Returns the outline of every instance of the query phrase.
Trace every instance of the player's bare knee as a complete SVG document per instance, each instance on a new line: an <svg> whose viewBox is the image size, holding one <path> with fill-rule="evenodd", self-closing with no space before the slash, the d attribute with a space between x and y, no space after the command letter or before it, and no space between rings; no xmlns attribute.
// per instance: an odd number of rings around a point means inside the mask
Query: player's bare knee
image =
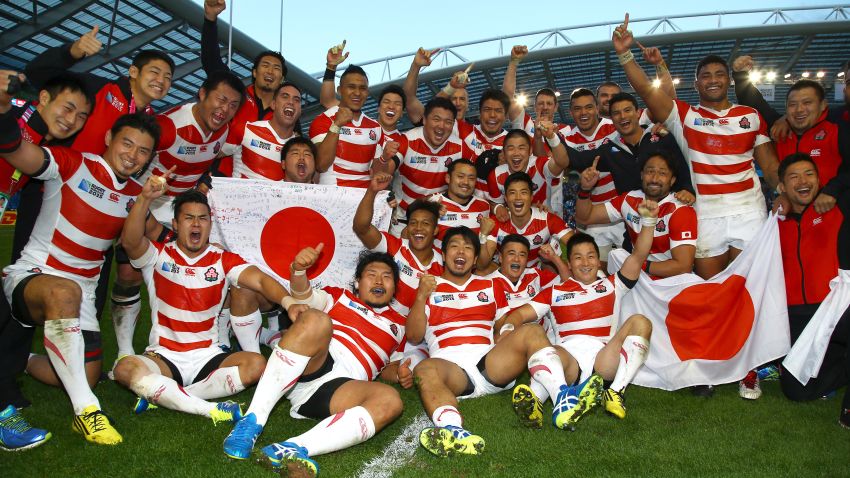
<svg viewBox="0 0 850 478"><path fill-rule="evenodd" d="M398 392L392 387L386 386L379 389L369 400L369 405L367 409L372 417L377 427L382 428L390 423L400 416L403 410L403 403Z"/></svg>
<svg viewBox="0 0 850 478"><path fill-rule="evenodd" d="M79 317L80 305L82 298L82 293L80 287L74 282L67 280L63 280L54 282L45 293L45 320L72 318Z"/></svg>
<svg viewBox="0 0 850 478"><path fill-rule="evenodd" d="M242 288L231 287L231 300L230 304L231 314L237 316L246 316L258 310L259 302L255 292Z"/></svg>
<svg viewBox="0 0 850 478"><path fill-rule="evenodd" d="M300 341L307 340L316 342L329 340L332 333L332 323L330 318L327 314L315 309L308 309L300 314L292 326L282 338L282 342L287 339Z"/></svg>
<svg viewBox="0 0 850 478"><path fill-rule="evenodd" d="M149 371L144 363L132 356L128 356L119 361L115 366L113 372L116 381L127 386L131 383L139 379L143 376L149 373Z"/></svg>
<svg viewBox="0 0 850 478"><path fill-rule="evenodd" d="M239 366L239 373L241 381L246 387L257 383L262 375L266 365L266 360L261 354L253 353L246 353L244 359Z"/></svg>
<svg viewBox="0 0 850 478"><path fill-rule="evenodd" d="M629 317L628 322L630 329L630 335L638 335L647 338L651 335L652 329L652 323L648 318L641 314L635 314Z"/></svg>
<svg viewBox="0 0 850 478"><path fill-rule="evenodd" d="M141 284L143 278L141 272L135 269L129 264L119 264L116 273L116 282L125 286L133 286Z"/></svg>

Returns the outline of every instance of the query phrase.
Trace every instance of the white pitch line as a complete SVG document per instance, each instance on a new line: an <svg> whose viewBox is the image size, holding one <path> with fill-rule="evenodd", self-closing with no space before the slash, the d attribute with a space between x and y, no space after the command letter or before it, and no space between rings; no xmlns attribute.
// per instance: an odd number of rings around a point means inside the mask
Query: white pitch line
<svg viewBox="0 0 850 478"><path fill-rule="evenodd" d="M357 478L389 478L393 476L394 471L400 468L410 461L419 445L419 434L423 428L430 426L430 421L423 413L416 416L384 450L381 455L367 462L357 474Z"/></svg>

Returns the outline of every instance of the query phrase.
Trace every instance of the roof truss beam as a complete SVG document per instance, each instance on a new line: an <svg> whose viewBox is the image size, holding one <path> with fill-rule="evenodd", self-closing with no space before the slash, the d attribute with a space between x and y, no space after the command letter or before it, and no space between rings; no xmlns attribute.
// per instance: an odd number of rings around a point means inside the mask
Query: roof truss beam
<svg viewBox="0 0 850 478"><path fill-rule="evenodd" d="M0 50L4 50L20 43L28 38L44 31L70 17L79 11L84 9L95 2L95 0L70 0L62 2L58 5L45 11L34 17L34 22L30 23L21 23L17 26L3 33L0 37Z"/></svg>

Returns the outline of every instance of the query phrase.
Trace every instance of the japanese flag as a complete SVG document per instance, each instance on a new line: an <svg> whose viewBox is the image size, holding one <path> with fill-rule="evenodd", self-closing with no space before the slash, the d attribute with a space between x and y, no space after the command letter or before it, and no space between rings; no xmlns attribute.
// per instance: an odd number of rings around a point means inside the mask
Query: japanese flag
<svg viewBox="0 0 850 478"><path fill-rule="evenodd" d="M638 385L669 390L704 384L720 384L740 380L752 369L786 354L790 346L790 338L783 273L776 216L770 215L757 235L733 263L722 272L709 280L704 280L694 274L687 274L654 281L642 272L640 280L631 292L624 297L620 317L621 322L633 314L643 314L652 322L653 328L647 360L633 382ZM625 254L617 253L611 260L617 268L622 264Z"/></svg>
<svg viewBox="0 0 850 478"><path fill-rule="evenodd" d="M334 286L346 288L352 281L359 254L365 248L352 230L354 214L365 190L356 188L229 178L213 178L209 199L213 221L210 242L216 242L280 280L289 287L289 267L297 252L307 246L315 247L322 242L324 247L318 262L306 272L314 287ZM386 232L391 218L391 209L387 203L387 192L380 192L376 198L372 224Z"/></svg>

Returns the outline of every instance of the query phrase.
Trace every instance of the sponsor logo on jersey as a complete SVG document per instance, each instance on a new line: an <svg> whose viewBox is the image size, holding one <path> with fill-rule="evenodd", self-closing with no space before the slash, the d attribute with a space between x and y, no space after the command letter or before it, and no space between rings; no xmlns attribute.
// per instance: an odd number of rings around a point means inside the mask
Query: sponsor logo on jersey
<svg viewBox="0 0 850 478"><path fill-rule="evenodd" d="M820 216L812 220L812 226L818 225L819 224L823 221L823 217L821 216Z"/></svg>
<svg viewBox="0 0 850 478"><path fill-rule="evenodd" d="M77 188L95 197L100 199L104 197L105 192L104 188L93 183L83 178Z"/></svg>
<svg viewBox="0 0 850 478"><path fill-rule="evenodd" d="M427 160L427 158L423 156L412 156L409 160L411 164L426 164Z"/></svg>
<svg viewBox="0 0 850 478"><path fill-rule="evenodd" d="M78 333L82 330L81 329L79 325L74 325L76 326L65 327L62 332L69 333Z"/></svg>
<svg viewBox="0 0 850 478"><path fill-rule="evenodd" d="M568 300L573 299L575 295L574 293L564 293L555 297L555 301L553 302L560 302Z"/></svg>
<svg viewBox="0 0 850 478"><path fill-rule="evenodd" d="M468 298L468 295L464 293L461 293L457 295L460 300L464 300Z"/></svg>
<svg viewBox="0 0 850 478"><path fill-rule="evenodd" d="M349 300L349 307L350 307L358 311L362 314L368 314L368 311L369 312L367 308L351 300Z"/></svg>
<svg viewBox="0 0 850 478"><path fill-rule="evenodd" d="M578 151L583 151L587 149L586 145L580 144L581 145L576 145L575 144L574 149Z"/></svg>
<svg viewBox="0 0 850 478"><path fill-rule="evenodd" d="M826 136L826 131L823 129L822 129L815 135L814 139L817 140L823 140Z"/></svg>
<svg viewBox="0 0 850 478"><path fill-rule="evenodd" d="M444 162L444 164L447 168L453 162L452 158L446 158Z"/></svg>
<svg viewBox="0 0 850 478"><path fill-rule="evenodd" d="M197 146L179 146L178 149L177 154L184 155L192 155L196 154L197 148Z"/></svg>
<svg viewBox="0 0 850 478"><path fill-rule="evenodd" d="M446 221L454 221L458 219L458 215L455 213L448 213L442 217L441 220Z"/></svg>
<svg viewBox="0 0 850 478"><path fill-rule="evenodd" d="M110 92L107 92L105 99L108 103L116 109L120 111L124 111L124 103L115 96Z"/></svg>
<svg viewBox="0 0 850 478"><path fill-rule="evenodd" d="M719 119L719 125L721 126L725 126L729 125L729 121L728 118L723 118Z"/></svg>
<svg viewBox="0 0 850 478"><path fill-rule="evenodd" d="M817 148L813 148L809 153L810 157L817 157L821 156L821 149Z"/></svg>
<svg viewBox="0 0 850 478"><path fill-rule="evenodd" d="M534 289L533 285L529 285L527 288L527 292L529 296L535 296L536 294L535 287Z"/></svg>
<svg viewBox="0 0 850 478"><path fill-rule="evenodd" d="M489 301L489 296L483 291L482 291L478 293L477 298L480 302L485 302L485 303Z"/></svg>
<svg viewBox="0 0 850 478"><path fill-rule="evenodd" d="M209 282L214 282L218 281L219 277L218 271L213 267L209 267L206 271L204 275L204 279Z"/></svg>
<svg viewBox="0 0 850 478"><path fill-rule="evenodd" d="M175 273L179 273L180 269L175 263L165 262L163 262L161 268L162 272Z"/></svg>
<svg viewBox="0 0 850 478"><path fill-rule="evenodd" d="M539 245L543 243L543 237L538 234L533 238L532 243L536 245Z"/></svg>
<svg viewBox="0 0 850 478"><path fill-rule="evenodd" d="M369 135L370 140L374 141L378 138L376 138L376 134L374 130L370 130Z"/></svg>
<svg viewBox="0 0 850 478"><path fill-rule="evenodd" d="M341 128L340 131L340 135L351 135L351 129L349 128Z"/></svg>
<svg viewBox="0 0 850 478"><path fill-rule="evenodd" d="M626 214L626 221L627 221L636 225L639 224L640 220L639 216L636 215L630 212Z"/></svg>
<svg viewBox="0 0 850 478"><path fill-rule="evenodd" d="M697 126L713 127L715 124L713 119L701 118L695 118L694 121L694 125Z"/></svg>
<svg viewBox="0 0 850 478"><path fill-rule="evenodd" d="M130 198L127 202L125 210L129 213L135 203L135 199L134 198Z"/></svg>
<svg viewBox="0 0 850 478"><path fill-rule="evenodd" d="M607 288L606 287L603 283L600 283L595 286L594 287L594 291L598 293L603 293L607 292Z"/></svg>
<svg viewBox="0 0 850 478"><path fill-rule="evenodd" d="M206 145L201 145L200 148L200 152L206 152L208 148L208 146Z"/></svg>
<svg viewBox="0 0 850 478"><path fill-rule="evenodd" d="M390 329L392 333L394 336L398 335L399 331L399 330L398 326L394 323L391 323L390 325Z"/></svg>
<svg viewBox="0 0 850 478"><path fill-rule="evenodd" d="M362 131L359 129L355 129L354 131L355 135L362 135Z"/></svg>
<svg viewBox="0 0 850 478"><path fill-rule="evenodd" d="M250 142L250 146L253 147L260 149L267 150L271 151L271 144L266 142L254 139L253 138Z"/></svg>
<svg viewBox="0 0 850 478"><path fill-rule="evenodd" d="M185 276L194 277L196 273L194 268L185 268L184 271Z"/></svg>
<svg viewBox="0 0 850 478"><path fill-rule="evenodd" d="M413 269L408 265L406 264L399 264L401 274L409 276L412 276L414 273Z"/></svg>
<svg viewBox="0 0 850 478"><path fill-rule="evenodd" d="M440 303L446 301L451 301L455 300L455 298L453 294L445 294L441 295L438 295L433 298L434 303Z"/></svg>
<svg viewBox="0 0 850 478"><path fill-rule="evenodd" d="M663 219L658 221L655 227L655 231L658 232L664 232L666 229L666 225Z"/></svg>
<svg viewBox="0 0 850 478"><path fill-rule="evenodd" d="M117 203L120 199L120 195L114 192L111 192L108 197L109 201Z"/></svg>
<svg viewBox="0 0 850 478"><path fill-rule="evenodd" d="M739 123L740 128L745 129L749 129L751 128L751 124L749 120L745 117L742 117Z"/></svg>

